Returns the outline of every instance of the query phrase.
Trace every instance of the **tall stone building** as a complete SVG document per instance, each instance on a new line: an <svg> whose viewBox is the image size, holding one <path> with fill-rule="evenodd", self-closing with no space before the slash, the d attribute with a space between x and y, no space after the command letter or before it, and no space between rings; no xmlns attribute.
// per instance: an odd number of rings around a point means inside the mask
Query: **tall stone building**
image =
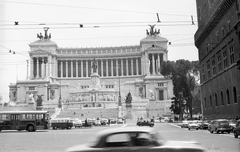
<svg viewBox="0 0 240 152"><path fill-rule="evenodd" d="M44 35L38 34L38 40L29 44L30 48L29 54L30 56L30 75L27 80L22 80L10 85L10 100L19 104L28 104L32 96L34 101L38 100L37 98L41 96L43 100L42 105L46 107L57 106L60 98L64 104L78 105L84 107L117 107L120 101L123 103L126 96L130 91L133 97L133 108L147 108L150 116L154 116L171 113L169 109L173 92L172 81L162 76L160 72L161 62L167 60L168 56L167 44L168 40L160 36L160 31L154 28L151 24L149 32L147 29L147 37L141 40L140 45L130 46L108 47L86 48L60 48L56 43L51 40L51 36L46 28Z"/></svg>
<svg viewBox="0 0 240 152"><path fill-rule="evenodd" d="M240 11L239 0L197 0L198 29L195 35L195 44L198 49L200 65L200 71L203 112L204 117L209 119L222 118L235 118L236 116L240 116L240 42Z"/></svg>

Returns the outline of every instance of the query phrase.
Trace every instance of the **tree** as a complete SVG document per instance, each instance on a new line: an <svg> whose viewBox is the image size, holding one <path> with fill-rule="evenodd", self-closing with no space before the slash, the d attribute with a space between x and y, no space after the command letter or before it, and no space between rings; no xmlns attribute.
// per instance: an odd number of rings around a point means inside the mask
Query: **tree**
<svg viewBox="0 0 240 152"><path fill-rule="evenodd" d="M173 83L173 92L175 96L175 102L172 103L172 107L171 110L175 110L176 112L176 107L179 106L179 109L180 119L183 119L183 116L184 112L189 112L191 119L192 117L192 102L193 98L192 94L194 89L196 86L196 78L198 77L199 69L198 61L194 61L190 62L191 61L180 59L182 60L177 60L176 62L172 61L167 61L162 63L161 72L161 74L165 76L167 78L171 78Z"/></svg>
<svg viewBox="0 0 240 152"><path fill-rule="evenodd" d="M131 105L132 101L132 96L130 92L127 94L125 101L126 107L127 108L132 108L132 103Z"/></svg>

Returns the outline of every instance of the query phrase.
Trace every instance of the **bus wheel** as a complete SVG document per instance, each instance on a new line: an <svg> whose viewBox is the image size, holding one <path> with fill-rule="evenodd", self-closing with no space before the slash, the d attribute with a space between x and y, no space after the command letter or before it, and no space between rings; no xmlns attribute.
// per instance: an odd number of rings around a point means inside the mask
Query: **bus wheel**
<svg viewBox="0 0 240 152"><path fill-rule="evenodd" d="M28 131L30 132L34 131L34 126L32 125L28 125L27 128Z"/></svg>

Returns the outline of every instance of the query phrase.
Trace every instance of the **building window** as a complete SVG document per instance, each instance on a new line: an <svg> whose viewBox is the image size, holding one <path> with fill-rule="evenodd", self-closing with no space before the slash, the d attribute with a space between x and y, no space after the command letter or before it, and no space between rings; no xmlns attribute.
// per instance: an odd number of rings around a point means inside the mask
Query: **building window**
<svg viewBox="0 0 240 152"><path fill-rule="evenodd" d="M237 103L237 93L235 85L233 88L233 91L234 103Z"/></svg>
<svg viewBox="0 0 240 152"><path fill-rule="evenodd" d="M158 86L164 86L164 83L158 83Z"/></svg>
<svg viewBox="0 0 240 152"><path fill-rule="evenodd" d="M213 56L212 59L212 72L214 76L216 73L216 63L215 56Z"/></svg>
<svg viewBox="0 0 240 152"><path fill-rule="evenodd" d="M227 104L230 104L230 96L228 88L226 93L227 97Z"/></svg>
<svg viewBox="0 0 240 152"><path fill-rule="evenodd" d="M206 54L208 54L209 50L208 45L206 48Z"/></svg>
<svg viewBox="0 0 240 152"><path fill-rule="evenodd" d="M214 46L213 39L211 39L211 47L213 50Z"/></svg>
<svg viewBox="0 0 240 152"><path fill-rule="evenodd" d="M215 103L217 107L218 105L218 100L217 93L215 93Z"/></svg>
<svg viewBox="0 0 240 152"><path fill-rule="evenodd" d="M207 78L210 79L211 77L211 71L210 64L210 60L208 60L207 63Z"/></svg>
<svg viewBox="0 0 240 152"><path fill-rule="evenodd" d="M201 71L202 69L202 81L204 82L206 80L205 73L204 66L203 64Z"/></svg>
<svg viewBox="0 0 240 152"><path fill-rule="evenodd" d="M82 90L83 89L89 88L89 86L81 86Z"/></svg>
<svg viewBox="0 0 240 152"><path fill-rule="evenodd" d="M217 30L216 35L216 39L218 43L219 41L219 32Z"/></svg>
<svg viewBox="0 0 240 152"><path fill-rule="evenodd" d="M29 90L35 90L35 87L29 87Z"/></svg>
<svg viewBox="0 0 240 152"><path fill-rule="evenodd" d="M106 85L106 88L114 88L114 85Z"/></svg>
<svg viewBox="0 0 240 152"><path fill-rule="evenodd" d="M205 110L207 108L207 104L206 97L204 98Z"/></svg>
<svg viewBox="0 0 240 152"><path fill-rule="evenodd" d="M229 52L230 56L229 54L230 58L230 64L233 64L234 62L234 44L232 42L229 47Z"/></svg>
<svg viewBox="0 0 240 152"><path fill-rule="evenodd" d="M226 68L227 68L228 64L227 52L227 48L226 45L223 49L223 67Z"/></svg>
<svg viewBox="0 0 240 152"><path fill-rule="evenodd" d="M231 28L231 23L229 19L228 21L228 29L230 32Z"/></svg>
<svg viewBox="0 0 240 152"><path fill-rule="evenodd" d="M224 105L224 101L223 92L221 90L221 101L222 105Z"/></svg>
<svg viewBox="0 0 240 152"><path fill-rule="evenodd" d="M159 100L164 100L164 94L163 90L159 90Z"/></svg>
<svg viewBox="0 0 240 152"><path fill-rule="evenodd" d="M218 66L218 72L221 72L222 70L222 61L221 56L221 52L220 50L217 54L217 58Z"/></svg>
<svg viewBox="0 0 240 152"><path fill-rule="evenodd" d="M210 106L212 109L212 96L210 94Z"/></svg>
<svg viewBox="0 0 240 152"><path fill-rule="evenodd" d="M225 30L223 26L221 30L222 32L222 36L225 37Z"/></svg>

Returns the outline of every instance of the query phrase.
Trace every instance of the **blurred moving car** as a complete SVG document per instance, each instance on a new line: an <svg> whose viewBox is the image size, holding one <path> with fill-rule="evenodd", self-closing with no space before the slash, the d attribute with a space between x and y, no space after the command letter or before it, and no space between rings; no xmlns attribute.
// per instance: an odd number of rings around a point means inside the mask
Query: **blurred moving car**
<svg viewBox="0 0 240 152"><path fill-rule="evenodd" d="M183 122L182 120L181 128L188 128L189 122L191 121L185 120Z"/></svg>
<svg viewBox="0 0 240 152"><path fill-rule="evenodd" d="M237 120L236 125L236 126L233 131L235 139L236 137L237 139L240 134L240 120Z"/></svg>
<svg viewBox="0 0 240 152"><path fill-rule="evenodd" d="M231 130L232 133L235 127L236 129L237 120L233 119L232 119L228 121L230 122L229 123Z"/></svg>
<svg viewBox="0 0 240 152"><path fill-rule="evenodd" d="M199 129L199 125L198 121L190 121L188 125L188 130L193 129L199 130L197 129Z"/></svg>
<svg viewBox="0 0 240 152"><path fill-rule="evenodd" d="M231 129L229 123L227 119L215 119L217 120L213 120L209 126L209 129L210 133L216 132L217 133L221 133L219 132L223 133L225 132L230 133Z"/></svg>
<svg viewBox="0 0 240 152"><path fill-rule="evenodd" d="M93 141L87 144L79 145L66 149L67 152L77 152L75 151L81 152L86 151L90 152L97 151L105 152L116 151L123 151L127 152L138 151L150 152L154 151L175 152L186 152L184 151L193 152L202 152L207 151L202 147L197 144L192 142L182 141L165 141L161 138L160 137L157 131L152 128L146 127L120 127L118 128L114 128L103 130L98 133L97 134Z"/></svg>

